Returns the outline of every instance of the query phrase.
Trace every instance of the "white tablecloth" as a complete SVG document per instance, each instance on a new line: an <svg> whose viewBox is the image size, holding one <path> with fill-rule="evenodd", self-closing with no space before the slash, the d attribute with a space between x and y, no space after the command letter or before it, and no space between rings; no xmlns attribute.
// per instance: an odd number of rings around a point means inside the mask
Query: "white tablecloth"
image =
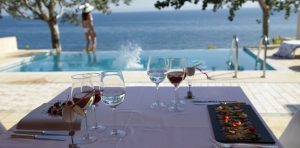
<svg viewBox="0 0 300 148"><path fill-rule="evenodd" d="M197 106L186 100L185 111L179 113L171 112L164 110L152 110L149 106L155 99L155 87L128 87L126 90L126 100L117 109L117 126L121 127L126 130L127 134L123 139L115 140L108 138L107 131L103 133L94 133L97 137L99 141L88 145L83 145L80 147L99 148L184 148L211 148L212 146L209 141L209 137L213 137L213 133L206 105ZM195 87L193 90L195 96L202 100L228 100L243 101L247 103L250 103L248 99L241 89L240 87ZM69 140L61 142L25 139L14 139L10 138L10 131L0 135L0 148L36 147L49 148L59 148L68 147ZM110 108L101 103L97 111L100 122L109 127L112 122L112 114ZM162 87L159 91L159 96L162 101L169 102L174 98L173 87ZM52 100L63 99L67 95L69 90L67 90ZM186 88L180 88L180 96L183 97L186 93ZM277 139L276 141L279 146Z"/></svg>

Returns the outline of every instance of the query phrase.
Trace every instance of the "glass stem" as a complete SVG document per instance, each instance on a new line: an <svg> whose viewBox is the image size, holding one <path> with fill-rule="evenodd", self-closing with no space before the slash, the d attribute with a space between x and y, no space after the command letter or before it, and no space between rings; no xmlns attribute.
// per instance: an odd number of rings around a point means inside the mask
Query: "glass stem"
<svg viewBox="0 0 300 148"><path fill-rule="evenodd" d="M87 117L87 113L83 114L85 115L85 122L86 134L86 138L89 138L90 137L88 129L88 124Z"/></svg>
<svg viewBox="0 0 300 148"><path fill-rule="evenodd" d="M158 95L159 85L160 84L156 83L156 101L158 104L159 106L159 100Z"/></svg>
<svg viewBox="0 0 300 148"><path fill-rule="evenodd" d="M95 125L94 125L96 129L98 127L97 118L96 109L96 105L92 105L94 112Z"/></svg>
<svg viewBox="0 0 300 148"><path fill-rule="evenodd" d="M71 145L73 146L75 144L74 141L74 134L76 133L73 133L73 127L71 121L69 124L69 134L71 138Z"/></svg>
<svg viewBox="0 0 300 148"><path fill-rule="evenodd" d="M174 90L175 92L175 108L179 107L178 106L179 101L178 90L178 86L175 86Z"/></svg>
<svg viewBox="0 0 300 148"><path fill-rule="evenodd" d="M116 113L115 112L116 108L114 107L112 108L113 118L113 124L114 128L113 128L111 133L112 135L116 135L117 134L116 123Z"/></svg>
<svg viewBox="0 0 300 148"><path fill-rule="evenodd" d="M72 134L71 139L71 144L74 145L75 144L74 141L74 136Z"/></svg>

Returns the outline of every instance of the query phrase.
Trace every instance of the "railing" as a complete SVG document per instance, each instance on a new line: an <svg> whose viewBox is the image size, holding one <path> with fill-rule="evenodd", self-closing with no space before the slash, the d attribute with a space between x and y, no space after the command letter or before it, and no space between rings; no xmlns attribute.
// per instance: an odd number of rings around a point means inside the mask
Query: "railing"
<svg viewBox="0 0 300 148"><path fill-rule="evenodd" d="M262 47L264 40L265 39L261 38L258 45L258 49L256 57L255 66L255 70L256 70L260 69L258 68L260 55L262 48Z"/></svg>
<svg viewBox="0 0 300 148"><path fill-rule="evenodd" d="M232 77L237 78L238 68L238 43L239 41L237 36L235 34L233 37L232 44L232 48L230 49L234 50L235 47L235 55L234 70L234 76ZM231 51L231 55L232 57L232 53ZM230 60L231 62L231 59Z"/></svg>
<svg viewBox="0 0 300 148"><path fill-rule="evenodd" d="M263 72L262 78L265 78L266 76L266 62L267 58L266 60L267 54L267 48L268 44L269 40L268 42L268 37L267 36L263 36L262 38L264 46L264 50L263 65L263 70L262 68Z"/></svg>

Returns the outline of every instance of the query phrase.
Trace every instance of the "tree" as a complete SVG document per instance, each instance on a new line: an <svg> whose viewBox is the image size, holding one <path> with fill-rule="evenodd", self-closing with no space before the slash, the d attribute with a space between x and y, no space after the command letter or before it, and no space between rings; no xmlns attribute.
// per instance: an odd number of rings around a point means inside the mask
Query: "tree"
<svg viewBox="0 0 300 148"><path fill-rule="evenodd" d="M273 11L285 11L285 18L289 17L292 10L294 8L295 13L296 12L300 4L300 0L247 0L203 0L202 5L202 9L205 10L208 6L210 3L213 7L213 11L215 12L219 9L223 8L223 6L227 6L229 10L229 14L228 18L231 22L234 19L235 13L238 10L242 7L242 5L249 1L255 2L259 2L258 3L262 11L263 16L262 17L262 28L263 32L262 35L264 35L268 36L269 34L269 18ZM162 1L158 1L155 3L155 7L159 9L161 9L165 7L174 7L175 9L179 9L187 2L193 3L197 5L198 4L200 0L164 0Z"/></svg>
<svg viewBox="0 0 300 148"><path fill-rule="evenodd" d="M67 21L73 23L78 22L78 14L74 10L81 4L81 0L0 0L0 17L1 15L1 10L3 10L13 17L18 19L23 18L23 19L40 20L46 22L49 27L51 33L52 47L58 54L61 50L60 36L59 32L58 21L61 20L65 22ZM88 2L95 6L96 9L104 13L110 13L109 4L113 4L118 5L121 1L128 6L131 0L86 0L84 1ZM58 18L62 17L62 19Z"/></svg>
<svg viewBox="0 0 300 148"><path fill-rule="evenodd" d="M3 7L4 7L2 3L0 3L0 18L2 18L2 11Z"/></svg>

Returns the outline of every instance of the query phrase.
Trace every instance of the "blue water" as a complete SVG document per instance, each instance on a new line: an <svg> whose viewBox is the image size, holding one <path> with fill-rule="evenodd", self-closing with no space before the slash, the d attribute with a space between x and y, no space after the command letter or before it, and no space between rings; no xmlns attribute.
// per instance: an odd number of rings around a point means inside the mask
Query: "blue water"
<svg viewBox="0 0 300 148"><path fill-rule="evenodd" d="M204 11L199 10L195 11L146 12L132 13L113 13L110 15L94 14L94 19L95 29L98 36L98 50L113 50L120 49L122 45L129 41L138 44L144 50L171 49L197 49L201 48L206 49L210 43L218 48L225 48L230 47L230 42L233 35L237 34L240 39L240 46L251 45L256 45L261 35L261 24L257 24L256 19L260 19L262 15L259 8L244 8L237 12L235 20L231 22L227 20L228 10L222 10L215 13L210 10ZM48 49L51 48L51 43L49 29L46 23L40 21L24 20L15 20L9 17L0 18L0 36L17 36L19 49L29 47L33 49L44 48ZM83 31L81 27L68 24L59 24L60 29L62 45L64 51L81 51L85 45L85 40ZM273 37L277 35L294 37L296 34L296 15L293 13L289 19L285 21L282 13L275 13L271 16L270 23L270 36Z"/></svg>
<svg viewBox="0 0 300 148"><path fill-rule="evenodd" d="M175 58L177 57L186 58L189 65L194 64L201 64L200 67L205 70L233 70L233 65L228 65L229 53L228 49L217 49L213 50L201 49L177 50L143 50L135 46L132 45L121 48L124 50L118 51L98 51L95 55L91 54L90 55L85 52L64 52L59 56L54 56L40 55L33 58L32 62L27 63L7 69L4 69L4 71L17 71L28 72L65 71L91 71L114 70L125 70L129 71L136 70L146 70L147 60L148 56L158 56L168 58ZM245 52L241 50L239 56L239 71L248 70L255 70L255 60L250 55ZM258 69L261 69L261 60L258 64ZM267 66L268 70L273 70L273 67Z"/></svg>

